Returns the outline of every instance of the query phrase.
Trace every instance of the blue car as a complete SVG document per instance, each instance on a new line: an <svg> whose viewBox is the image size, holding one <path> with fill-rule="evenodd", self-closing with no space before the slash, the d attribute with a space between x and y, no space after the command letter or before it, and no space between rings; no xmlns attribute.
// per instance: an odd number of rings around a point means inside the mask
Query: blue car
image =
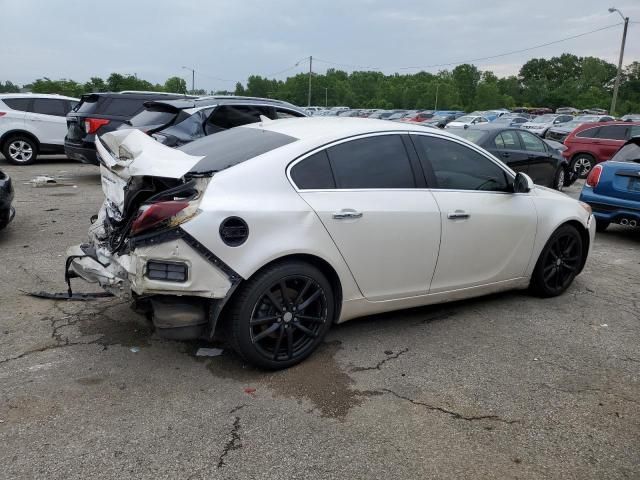
<svg viewBox="0 0 640 480"><path fill-rule="evenodd" d="M597 164L591 171L581 192L580 200L591 205L595 217L598 231L604 231L612 222L627 226L636 227L640 226L640 137L634 137L625 143L610 160Z"/></svg>

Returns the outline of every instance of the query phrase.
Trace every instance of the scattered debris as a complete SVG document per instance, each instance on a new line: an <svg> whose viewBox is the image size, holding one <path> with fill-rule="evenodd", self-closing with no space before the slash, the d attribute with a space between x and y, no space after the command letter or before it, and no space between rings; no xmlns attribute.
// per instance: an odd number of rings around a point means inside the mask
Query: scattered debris
<svg viewBox="0 0 640 480"><path fill-rule="evenodd" d="M60 209L58 208L52 208L44 210L46 212L58 211Z"/></svg>
<svg viewBox="0 0 640 480"><path fill-rule="evenodd" d="M45 187L58 186L58 182L53 177L45 175L40 175L33 178L25 184L30 184L34 187Z"/></svg>
<svg viewBox="0 0 640 480"><path fill-rule="evenodd" d="M608 324L604 323L606 324L601 324L600 327L608 327Z"/></svg>
<svg viewBox="0 0 640 480"><path fill-rule="evenodd" d="M132 353L138 353L140 350L140 348L138 347L131 347L130 350Z"/></svg>
<svg viewBox="0 0 640 480"><path fill-rule="evenodd" d="M43 291L35 292L30 292L19 290L27 295L39 298L58 300L79 301L87 301L99 298L106 298L114 296L110 293L106 292L74 293L70 295L66 292L47 292Z"/></svg>
<svg viewBox="0 0 640 480"><path fill-rule="evenodd" d="M223 349L217 348L199 348L196 353L196 356L208 357L212 357L219 356L223 353Z"/></svg>
<svg viewBox="0 0 640 480"><path fill-rule="evenodd" d="M532 360L536 361L539 361L539 358L536 357Z"/></svg>
<svg viewBox="0 0 640 480"><path fill-rule="evenodd" d="M256 390L256 388L252 387L245 387L244 390L245 393L252 396L255 396Z"/></svg>

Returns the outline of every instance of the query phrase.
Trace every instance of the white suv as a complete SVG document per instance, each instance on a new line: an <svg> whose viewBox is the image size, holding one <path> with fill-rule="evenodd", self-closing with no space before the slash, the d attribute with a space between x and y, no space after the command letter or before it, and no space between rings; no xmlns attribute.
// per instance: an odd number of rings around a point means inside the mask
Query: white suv
<svg viewBox="0 0 640 480"><path fill-rule="evenodd" d="M79 99L59 95L37 94L28 94L0 94L0 149L7 160L11 163L17 165L25 165L33 163L39 153L64 153L64 138L67 130L66 121L66 116Z"/></svg>

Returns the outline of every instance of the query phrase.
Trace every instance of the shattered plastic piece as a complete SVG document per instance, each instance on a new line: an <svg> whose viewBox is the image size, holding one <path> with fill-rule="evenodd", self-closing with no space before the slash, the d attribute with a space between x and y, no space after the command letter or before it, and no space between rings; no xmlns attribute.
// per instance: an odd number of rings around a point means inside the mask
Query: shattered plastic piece
<svg viewBox="0 0 640 480"><path fill-rule="evenodd" d="M130 350L132 353L138 353L140 350L140 348L138 347L131 347Z"/></svg>
<svg viewBox="0 0 640 480"><path fill-rule="evenodd" d="M532 360L536 361L539 361L539 358L536 357Z"/></svg>
<svg viewBox="0 0 640 480"><path fill-rule="evenodd" d="M223 349L217 348L199 348L196 353L196 356L200 356L211 357L219 356L223 353Z"/></svg>
<svg viewBox="0 0 640 480"><path fill-rule="evenodd" d="M33 297L57 300L82 301L87 301L99 298L105 298L112 297L113 294L106 292L80 293L73 293L70 295L66 292L47 292L43 291L35 292L31 292L23 291L23 293Z"/></svg>
<svg viewBox="0 0 640 480"><path fill-rule="evenodd" d="M601 324L600 327L608 327L608 324L604 323L606 324Z"/></svg>
<svg viewBox="0 0 640 480"><path fill-rule="evenodd" d="M245 393L252 396L255 396L256 390L256 388L252 387L245 387L244 390Z"/></svg>
<svg viewBox="0 0 640 480"><path fill-rule="evenodd" d="M40 175L31 179L28 183L35 187L57 186L58 183L53 177L45 175Z"/></svg>

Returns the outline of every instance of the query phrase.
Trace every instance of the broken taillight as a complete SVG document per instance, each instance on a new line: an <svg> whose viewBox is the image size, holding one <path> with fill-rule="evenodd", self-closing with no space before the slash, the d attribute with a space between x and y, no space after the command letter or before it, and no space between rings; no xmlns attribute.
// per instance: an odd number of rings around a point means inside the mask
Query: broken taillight
<svg viewBox="0 0 640 480"><path fill-rule="evenodd" d="M192 203L186 200L174 200L170 201L160 202L141 207L138 216L134 221L131 228L131 235L137 235L143 232L160 227L166 227L175 226L191 218L196 212L197 206L191 209Z"/></svg>
<svg viewBox="0 0 640 480"><path fill-rule="evenodd" d="M86 118L84 122L86 134L93 134L101 127L110 123L110 120L106 119L94 118Z"/></svg>

